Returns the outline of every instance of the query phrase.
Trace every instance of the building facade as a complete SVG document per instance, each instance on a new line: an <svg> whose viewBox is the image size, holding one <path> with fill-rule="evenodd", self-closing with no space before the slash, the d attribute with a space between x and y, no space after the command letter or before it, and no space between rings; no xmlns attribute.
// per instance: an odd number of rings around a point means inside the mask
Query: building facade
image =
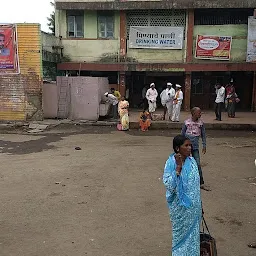
<svg viewBox="0 0 256 256"><path fill-rule="evenodd" d="M248 26L248 18L254 20L254 9L256 5L256 0L246 1L237 1L215 0L194 1L190 0L157 1L113 0L81 1L65 0L56 0L56 36L61 38L64 57L69 60L58 65L58 70L73 76L104 76L109 78L110 85L117 86L123 95L129 93L129 100L132 106L138 106L141 101L141 91L144 86L154 81L159 92L163 89L167 81L181 84L185 95L184 104L184 109L188 110L194 106L199 106L203 109L211 109L214 103L215 93L214 85L219 82L225 86L232 78L241 101L239 105L240 110L256 111L256 64L253 59L248 58L249 33Z"/></svg>

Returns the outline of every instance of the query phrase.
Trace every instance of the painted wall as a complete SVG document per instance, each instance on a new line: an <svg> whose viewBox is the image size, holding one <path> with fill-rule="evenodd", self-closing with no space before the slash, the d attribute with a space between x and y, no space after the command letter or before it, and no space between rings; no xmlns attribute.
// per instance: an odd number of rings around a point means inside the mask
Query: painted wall
<svg viewBox="0 0 256 256"><path fill-rule="evenodd" d="M67 27L66 10L57 10L56 15L56 29L57 31L56 36L62 36L62 44L64 48L63 52L65 57L69 57L71 61L86 61L90 62L99 61L103 59L107 62L113 62L118 55L120 46L119 32L120 32L119 26L120 22L120 17L118 12L115 13L115 28L114 39L98 39L97 16L97 11L85 11L84 16L84 38L78 38L80 39L72 38L67 38Z"/></svg>
<svg viewBox="0 0 256 256"><path fill-rule="evenodd" d="M130 58L134 59L134 61L135 61L143 63L170 63L178 63L183 62L184 58L185 46L182 50L165 50L151 49L153 50L147 49L127 49L127 57Z"/></svg>
<svg viewBox="0 0 256 256"><path fill-rule="evenodd" d="M195 26L194 31L194 45L193 49L195 50L196 43L196 39L197 35L208 35L227 36L231 36L233 37L232 41L231 58L229 62L245 62L246 58L247 46L247 32L248 26L243 24L241 25L217 25L213 26L209 25ZM194 62L209 62L209 60L199 60L194 58Z"/></svg>
<svg viewBox="0 0 256 256"><path fill-rule="evenodd" d="M42 107L42 62L41 39L41 30L39 24L17 24L18 53L20 69L20 74L0 74L0 120L19 120L23 121L28 120L40 120L43 118Z"/></svg>

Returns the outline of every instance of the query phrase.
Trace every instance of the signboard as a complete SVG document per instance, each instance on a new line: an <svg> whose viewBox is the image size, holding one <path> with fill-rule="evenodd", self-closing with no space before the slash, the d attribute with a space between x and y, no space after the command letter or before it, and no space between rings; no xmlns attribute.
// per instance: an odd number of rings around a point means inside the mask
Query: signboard
<svg viewBox="0 0 256 256"><path fill-rule="evenodd" d="M197 37L196 46L195 57L199 59L203 59L222 60L230 60L231 51L232 37L230 36L214 36L198 35Z"/></svg>
<svg viewBox="0 0 256 256"><path fill-rule="evenodd" d="M153 27L155 26L143 27L131 26L130 28L129 41L129 48L136 48L159 49L182 49L183 47L184 35L184 28L182 27Z"/></svg>
<svg viewBox="0 0 256 256"><path fill-rule="evenodd" d="M256 62L256 19L253 17L249 17L248 20L248 30L247 47L247 62Z"/></svg>
<svg viewBox="0 0 256 256"><path fill-rule="evenodd" d="M7 25L0 25L0 74L5 73L18 73L18 60L17 54L16 33L16 29L15 25L9 24Z"/></svg>

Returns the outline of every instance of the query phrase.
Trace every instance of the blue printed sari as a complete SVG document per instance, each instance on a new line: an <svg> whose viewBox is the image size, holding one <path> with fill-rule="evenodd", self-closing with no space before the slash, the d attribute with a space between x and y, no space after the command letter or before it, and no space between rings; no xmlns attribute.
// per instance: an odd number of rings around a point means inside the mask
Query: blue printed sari
<svg viewBox="0 0 256 256"><path fill-rule="evenodd" d="M173 153L167 161L165 166L163 178L163 182L166 188L166 197L169 209L172 226L173 239L172 240L172 256L200 256L200 224L202 213L200 191L200 180L197 165L193 157L187 157L183 166L180 176L176 176L176 162Z"/></svg>

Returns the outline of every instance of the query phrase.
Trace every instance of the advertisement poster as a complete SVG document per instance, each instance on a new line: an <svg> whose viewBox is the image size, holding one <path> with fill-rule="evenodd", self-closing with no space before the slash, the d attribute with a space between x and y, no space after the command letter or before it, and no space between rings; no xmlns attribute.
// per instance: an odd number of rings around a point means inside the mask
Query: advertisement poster
<svg viewBox="0 0 256 256"><path fill-rule="evenodd" d="M129 40L129 48L136 48L159 49L182 49L183 47L184 35L184 28L182 27L156 27L152 26L146 27L139 27L132 26L130 27Z"/></svg>
<svg viewBox="0 0 256 256"><path fill-rule="evenodd" d="M11 25L9 24L7 25L0 25L0 74L3 73L17 73L18 71L17 51L16 38L16 29L15 25Z"/></svg>
<svg viewBox="0 0 256 256"><path fill-rule="evenodd" d="M256 19L253 17L249 17L248 20L248 30L247 47L247 62L256 62Z"/></svg>
<svg viewBox="0 0 256 256"><path fill-rule="evenodd" d="M214 36L198 35L197 37L196 46L195 57L199 59L222 60L230 60L231 51L232 37L230 36Z"/></svg>

